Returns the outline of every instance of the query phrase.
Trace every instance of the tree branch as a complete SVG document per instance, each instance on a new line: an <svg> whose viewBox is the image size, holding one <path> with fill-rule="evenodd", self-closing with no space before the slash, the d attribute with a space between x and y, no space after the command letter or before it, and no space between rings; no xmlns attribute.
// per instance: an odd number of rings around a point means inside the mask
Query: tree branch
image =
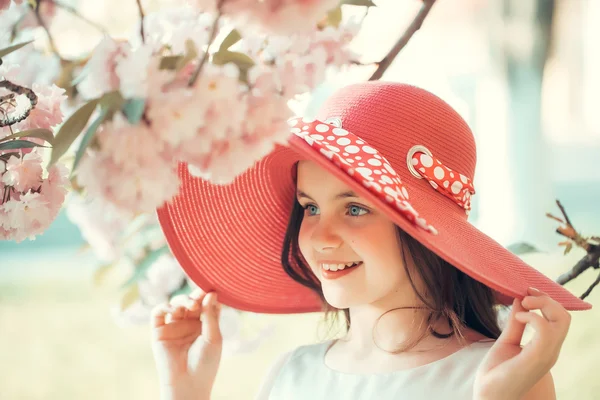
<svg viewBox="0 0 600 400"><path fill-rule="evenodd" d="M547 212L548 217L566 225L557 228L556 232L572 240L560 244L567 244L566 254L571 248L573 242L585 250L587 254L582 258L567 272L559 276L556 280L557 283L563 285L569 282L590 268L600 269L600 246L589 242L585 237L575 230L562 204L557 200L556 202L563 215L564 220L556 217ZM600 274L589 288L579 298L584 299L590 294L594 287L600 283Z"/></svg>
<svg viewBox="0 0 600 400"><path fill-rule="evenodd" d="M220 0L217 5L217 15L214 20L209 39L207 49L203 54L201 59L197 67L194 71L188 82L188 87L192 87L197 79L203 67L209 56L209 51L216 36L218 28L218 24L222 13L221 9L224 2L224 0Z"/></svg>
<svg viewBox="0 0 600 400"><path fill-rule="evenodd" d="M52 52L57 55L61 62L65 61L59 53L53 38L47 26L44 21L41 17L40 13L39 2L37 2L35 8L33 9L35 17L40 25L45 31L47 35Z"/></svg>
<svg viewBox="0 0 600 400"><path fill-rule="evenodd" d="M388 53L378 64L378 67L369 79L369 81L378 80L382 77L400 51L404 48L411 38L420 28L426 17L435 3L435 0L422 0L423 4L421 8L407 29Z"/></svg>
<svg viewBox="0 0 600 400"><path fill-rule="evenodd" d="M141 0L136 0L139 12L140 18L140 32L142 43L145 43L144 22L144 17L145 17L143 8L141 2Z"/></svg>

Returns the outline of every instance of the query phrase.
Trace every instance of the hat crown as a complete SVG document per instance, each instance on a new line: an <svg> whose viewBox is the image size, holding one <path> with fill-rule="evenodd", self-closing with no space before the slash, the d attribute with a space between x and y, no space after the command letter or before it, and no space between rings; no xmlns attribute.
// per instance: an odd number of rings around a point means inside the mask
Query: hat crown
<svg viewBox="0 0 600 400"><path fill-rule="evenodd" d="M424 146L448 167L473 180L476 166L476 147L473 133L465 121L452 107L439 97L423 89L410 85L391 82L372 81L350 85L338 90L324 102L318 112L317 119L324 121L329 118L339 118L343 128L355 134L377 149L392 165L405 183L414 180L408 169L406 159L408 152L413 146L420 145Z"/></svg>

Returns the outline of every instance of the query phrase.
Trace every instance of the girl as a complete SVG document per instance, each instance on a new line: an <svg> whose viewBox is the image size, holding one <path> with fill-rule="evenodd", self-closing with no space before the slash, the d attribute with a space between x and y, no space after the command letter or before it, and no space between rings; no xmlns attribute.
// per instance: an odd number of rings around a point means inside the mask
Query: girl
<svg viewBox="0 0 600 400"><path fill-rule="evenodd" d="M220 361L222 339L218 325L219 303L243 310L267 313L335 312L343 309L348 330L344 338L298 348L277 360L259 392L258 399L450 399L555 399L551 371L571 323L568 310L584 310L592 307L540 273L468 223L476 156L474 137L464 120L445 102L425 90L399 83L369 82L344 87L328 99L315 119L292 118L289 146L279 146L230 185L218 186L190 176L186 166L181 166L182 194L157 212L173 254L200 289L190 297L180 296L152 311L153 347L163 399L209 399ZM512 304L512 310L504 331L497 325L498 308ZM520 344L526 323L535 329L534 338L523 348ZM543 316L529 311L540 310Z"/></svg>

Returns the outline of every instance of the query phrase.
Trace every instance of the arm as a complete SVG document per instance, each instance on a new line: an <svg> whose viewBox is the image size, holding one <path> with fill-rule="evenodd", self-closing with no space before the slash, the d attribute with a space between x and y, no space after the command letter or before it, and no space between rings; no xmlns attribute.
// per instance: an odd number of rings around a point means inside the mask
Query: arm
<svg viewBox="0 0 600 400"><path fill-rule="evenodd" d="M522 400L556 400L556 396L553 378L549 371L547 374L543 376L523 398Z"/></svg>
<svg viewBox="0 0 600 400"><path fill-rule="evenodd" d="M263 381L260 388L255 400L268 400L272 388L278 375L291 356L294 351L290 351L278 357L271 367L267 375Z"/></svg>

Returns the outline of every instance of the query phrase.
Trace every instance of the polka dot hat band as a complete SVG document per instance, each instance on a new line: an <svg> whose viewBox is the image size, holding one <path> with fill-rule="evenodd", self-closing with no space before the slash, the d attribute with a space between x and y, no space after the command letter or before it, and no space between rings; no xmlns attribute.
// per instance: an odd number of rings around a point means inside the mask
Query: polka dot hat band
<svg viewBox="0 0 600 400"><path fill-rule="evenodd" d="M320 300L312 291L289 278L281 265L282 245L295 195L295 166L299 160L311 160L352 188L355 192L375 205L394 223L429 249L462 271L493 289L499 304L511 304L514 297L523 298L529 286L541 289L570 310L587 310L591 306L523 261L467 221L475 189L473 183L476 161L475 139L466 122L448 104L428 91L406 84L376 81L349 85L339 90L326 100L314 119L298 117L290 120L290 134L287 146L277 145L273 151L228 185L216 185L190 175L186 164L178 166L182 184L180 192L172 201L157 210L160 223L172 252L190 278L204 291L216 291L222 304L242 310L263 313L303 313L323 310Z"/></svg>

